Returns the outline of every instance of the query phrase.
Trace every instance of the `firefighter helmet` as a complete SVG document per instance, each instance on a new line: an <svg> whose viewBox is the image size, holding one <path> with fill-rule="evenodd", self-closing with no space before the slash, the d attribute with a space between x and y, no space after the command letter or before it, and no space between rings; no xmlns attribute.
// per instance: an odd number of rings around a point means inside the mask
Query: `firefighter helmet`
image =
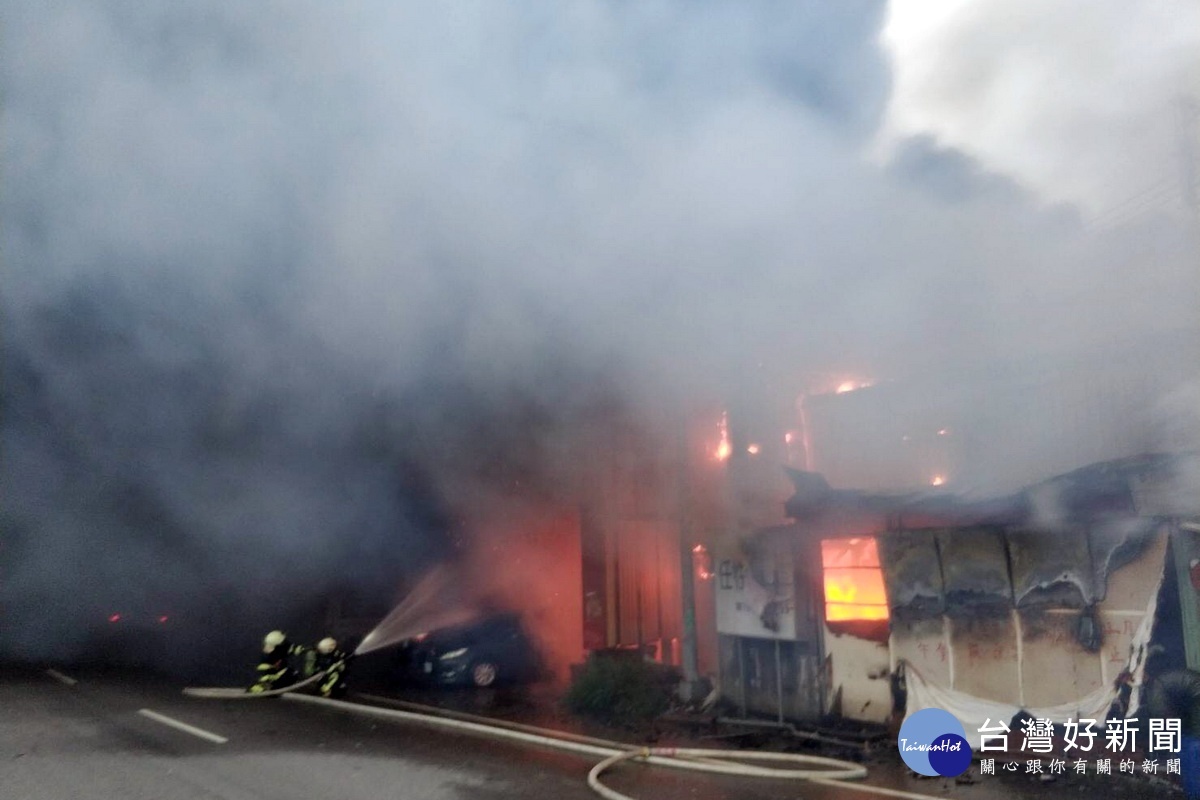
<svg viewBox="0 0 1200 800"><path fill-rule="evenodd" d="M328 655L335 651L337 644L335 640L330 637L326 637L317 644L317 649L321 654Z"/></svg>
<svg viewBox="0 0 1200 800"><path fill-rule="evenodd" d="M268 653L277 647L283 644L286 640L286 635L281 631L277 630L273 630L264 637L263 644L263 652Z"/></svg>

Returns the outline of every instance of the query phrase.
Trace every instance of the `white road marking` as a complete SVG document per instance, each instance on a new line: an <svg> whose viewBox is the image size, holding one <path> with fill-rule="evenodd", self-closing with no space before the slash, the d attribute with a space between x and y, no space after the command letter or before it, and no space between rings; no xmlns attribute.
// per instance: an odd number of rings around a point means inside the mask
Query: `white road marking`
<svg viewBox="0 0 1200 800"><path fill-rule="evenodd" d="M72 686L77 685L78 681L54 669L46 669L46 674L58 681L68 686Z"/></svg>
<svg viewBox="0 0 1200 800"><path fill-rule="evenodd" d="M137 712L143 716L168 726L214 743L221 744L228 742L226 738L182 722L149 709L142 709Z"/></svg>

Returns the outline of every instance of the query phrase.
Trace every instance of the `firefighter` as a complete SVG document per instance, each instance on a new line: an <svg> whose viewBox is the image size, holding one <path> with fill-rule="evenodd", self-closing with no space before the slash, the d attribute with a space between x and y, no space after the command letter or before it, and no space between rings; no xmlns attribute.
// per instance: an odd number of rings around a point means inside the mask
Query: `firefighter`
<svg viewBox="0 0 1200 800"><path fill-rule="evenodd" d="M291 643L283 631L273 630L264 637L261 657L257 667L258 679L248 691L252 693L262 693L295 683L295 672L291 664L292 657L303 655L305 648Z"/></svg>
<svg viewBox="0 0 1200 800"><path fill-rule="evenodd" d="M327 636L316 645L316 658L314 664L314 673L325 672L319 683L318 690L321 696L328 698L338 698L344 695L346 690L345 674L348 662L354 657L340 650L335 639Z"/></svg>

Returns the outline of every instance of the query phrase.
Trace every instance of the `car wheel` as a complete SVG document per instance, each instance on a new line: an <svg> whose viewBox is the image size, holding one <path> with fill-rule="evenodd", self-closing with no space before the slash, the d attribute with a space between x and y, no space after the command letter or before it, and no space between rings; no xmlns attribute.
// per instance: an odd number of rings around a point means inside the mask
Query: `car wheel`
<svg viewBox="0 0 1200 800"><path fill-rule="evenodd" d="M498 675L498 670L495 664L488 662L478 662L471 667L470 675L473 685L480 688L492 686L496 682Z"/></svg>

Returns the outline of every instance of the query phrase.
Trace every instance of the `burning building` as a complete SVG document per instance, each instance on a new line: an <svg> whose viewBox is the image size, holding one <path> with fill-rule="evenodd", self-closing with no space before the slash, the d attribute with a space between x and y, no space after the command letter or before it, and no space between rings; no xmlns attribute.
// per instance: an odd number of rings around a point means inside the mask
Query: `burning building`
<svg viewBox="0 0 1200 800"><path fill-rule="evenodd" d="M836 380L799 398L794 419L771 420L786 444L783 458L755 464L759 471L785 462L791 482L786 497L763 491L755 524L735 526L713 546L717 629L723 694L745 714L811 721L831 716L882 724L924 705L946 708L968 723L1012 718L1022 710L1053 719L1104 715L1115 701L1135 707L1147 677L1166 668L1200 667L1200 614L1188 572L1197 544L1185 525L1199 510L1190 438L1163 434L1162 402L1187 382L1180 354L1194 352L1194 343L1171 347L1159 342L1061 358L1047 364L983 364L925 380ZM765 486L763 475L730 475L734 484ZM779 520L761 508L778 497Z"/></svg>
<svg viewBox="0 0 1200 800"><path fill-rule="evenodd" d="M1141 678L1161 594L1175 584L1164 564L1180 519L1196 509L1161 510L1147 505L1145 486L1167 481L1169 458L1095 459L1099 466L1051 478L1058 464L1139 450L1150 440L1146 424L1114 425L1163 386L1127 377L1107 388L1060 373L1016 392L1031 404L1059 408L1063 419L1016 410L1025 427L1000 437L995 408L1014 400L1002 374L984 391L969 392L858 379L831 383L826 394L807 396L797 419L787 391L742 398L733 407L686 414L673 406L652 417L608 419L577 458L575 478L549 494L515 487L467 522L472 540L466 550L471 583L519 612L562 677L591 650L636 649L657 661L718 677L724 697L746 714L810 720L832 715L882 724L916 698L949 708L1007 710L1102 703ZM967 494L970 485L1003 486L1023 472L1039 481L1007 491ZM1116 432L1098 440L1086 435L1085 425ZM1103 402L1081 405L1072 399L1092 393ZM1040 442L1020 459L1011 455L1029 441ZM984 442L993 441L1004 458L991 458ZM1053 428L1059 438L1034 435Z"/></svg>
<svg viewBox="0 0 1200 800"><path fill-rule="evenodd" d="M697 675L716 673L711 566L707 543L724 527L722 492L725 456L720 455L720 411L697 416L695 427L676 431L669 414L639 416L610 413L589 421L599 433L559 462L567 465L550 480L511 469L499 470L486 495L471 493L472 503L459 503L448 536L454 539L454 551L437 564L415 575L391 601L392 611L366 611L358 598L337 596L326 610L325 628L345 635L373 628L369 646L377 650L443 625L498 613L517 612L548 670L561 680L593 650L637 650L654 660Z"/></svg>
<svg viewBox="0 0 1200 800"><path fill-rule="evenodd" d="M700 421L717 420L711 425L698 423L671 436L662 432L672 428L665 422L653 430L631 429L613 438L605 451L593 454L597 464L587 503L580 514L584 650L639 649L659 663L687 667L689 645L699 674L716 672L711 563L707 545L724 526L723 464L729 457L730 441L717 413L695 417Z"/></svg>
<svg viewBox="0 0 1200 800"><path fill-rule="evenodd" d="M976 730L986 719L1010 721L1022 711L1052 719L1104 718L1114 705L1132 714L1148 675L1164 669L1198 665L1197 595L1190 577L1198 544L1179 508L1168 503L1185 461L1176 456L1148 456L1093 465L990 500L972 500L934 492L889 494L832 489L818 474L792 472L796 491L785 506L792 523L762 529L726 547L718 557L717 599L724 692L747 712L811 721L830 715L880 724L924 706L945 707Z"/></svg>

